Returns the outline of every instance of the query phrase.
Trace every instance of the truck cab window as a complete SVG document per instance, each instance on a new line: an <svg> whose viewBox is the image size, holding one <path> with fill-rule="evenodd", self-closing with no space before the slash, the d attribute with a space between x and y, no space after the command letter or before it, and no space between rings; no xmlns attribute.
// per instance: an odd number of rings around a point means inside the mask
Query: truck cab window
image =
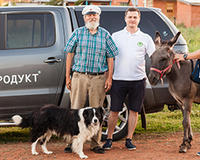
<svg viewBox="0 0 200 160"><path fill-rule="evenodd" d="M23 14L19 13L21 14L8 14L7 17L7 29L6 40L7 38L6 45L6 49L23 48L46 47L53 45L55 41L55 29L53 15L49 13L45 13Z"/></svg>
<svg viewBox="0 0 200 160"><path fill-rule="evenodd" d="M139 27L142 31L148 34L154 39L155 35L155 32L158 31L160 32L163 39L164 41L173 37L173 35L168 26L157 14L151 11L141 11L141 18L140 22ZM125 11L104 11L101 13L100 20L100 26L108 30L110 33L111 34L120 30L124 28L126 24L125 25L124 17ZM79 27L84 25L82 14L80 11L77 11L76 14L78 22ZM117 18L112 18L114 17L119 17Z"/></svg>

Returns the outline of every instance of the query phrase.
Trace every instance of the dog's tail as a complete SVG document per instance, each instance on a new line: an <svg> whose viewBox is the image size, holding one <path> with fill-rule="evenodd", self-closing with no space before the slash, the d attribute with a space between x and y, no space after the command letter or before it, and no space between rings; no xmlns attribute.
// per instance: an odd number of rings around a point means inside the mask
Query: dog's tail
<svg viewBox="0 0 200 160"><path fill-rule="evenodd" d="M12 118L12 119L16 125L22 127L22 128L26 128L31 127L33 122L32 119L32 115L30 115L26 117L22 117L19 115L14 115Z"/></svg>

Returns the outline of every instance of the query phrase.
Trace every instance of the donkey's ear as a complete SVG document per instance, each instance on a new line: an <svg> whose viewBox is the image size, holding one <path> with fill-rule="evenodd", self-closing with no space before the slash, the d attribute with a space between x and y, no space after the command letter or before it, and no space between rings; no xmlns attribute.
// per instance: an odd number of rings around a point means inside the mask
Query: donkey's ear
<svg viewBox="0 0 200 160"><path fill-rule="evenodd" d="M172 48L176 42L181 33L182 32L178 32L168 43L168 45Z"/></svg>
<svg viewBox="0 0 200 160"><path fill-rule="evenodd" d="M156 46L160 46L162 43L161 36L159 32L157 31L156 30L155 38L154 42Z"/></svg>

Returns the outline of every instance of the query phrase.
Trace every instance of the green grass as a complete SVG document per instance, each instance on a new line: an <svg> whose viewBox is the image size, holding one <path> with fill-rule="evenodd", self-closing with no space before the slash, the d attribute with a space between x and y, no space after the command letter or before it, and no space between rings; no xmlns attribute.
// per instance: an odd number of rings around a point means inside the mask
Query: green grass
<svg viewBox="0 0 200 160"><path fill-rule="evenodd" d="M1 127L0 130L0 144L4 143L13 142L25 142L30 140L30 130L28 129L22 129L18 127Z"/></svg>
<svg viewBox="0 0 200 160"><path fill-rule="evenodd" d="M157 113L149 114L146 115L147 126L147 130L145 130L142 128L140 120L139 119L138 124L135 131L136 135L138 133L171 133L181 131L183 131L182 120L183 120L182 113L180 110L176 110L173 112L169 111L167 107L168 106L165 106L163 111ZM193 105L193 106L191 114L191 124L194 132L200 131L200 125L199 127L200 121L200 105L194 104Z"/></svg>
<svg viewBox="0 0 200 160"><path fill-rule="evenodd" d="M29 142L31 140L30 137L30 128L21 129L20 127L1 127L0 130L0 144L10 143L10 142L14 143L19 142ZM52 137L51 141L56 141L60 139L59 137L53 136Z"/></svg>
<svg viewBox="0 0 200 160"><path fill-rule="evenodd" d="M195 27L187 28L182 25L179 25L177 26L179 30L180 30L188 45L189 52L192 52L198 49L200 49L200 27Z"/></svg>

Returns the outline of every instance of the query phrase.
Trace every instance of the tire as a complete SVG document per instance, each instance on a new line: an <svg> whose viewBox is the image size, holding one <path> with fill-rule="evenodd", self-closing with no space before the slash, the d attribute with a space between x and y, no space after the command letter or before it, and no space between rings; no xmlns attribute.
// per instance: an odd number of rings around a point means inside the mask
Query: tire
<svg viewBox="0 0 200 160"><path fill-rule="evenodd" d="M128 111L127 107L125 103L123 103L123 109L120 113L119 111L118 117L118 121L113 134L113 141L119 140L123 138L127 135L128 123ZM108 128L108 119L110 111L111 101L110 95L106 95L106 97L104 103L104 107L106 112L104 118L104 120L102 128L102 141L106 140L107 136Z"/></svg>

